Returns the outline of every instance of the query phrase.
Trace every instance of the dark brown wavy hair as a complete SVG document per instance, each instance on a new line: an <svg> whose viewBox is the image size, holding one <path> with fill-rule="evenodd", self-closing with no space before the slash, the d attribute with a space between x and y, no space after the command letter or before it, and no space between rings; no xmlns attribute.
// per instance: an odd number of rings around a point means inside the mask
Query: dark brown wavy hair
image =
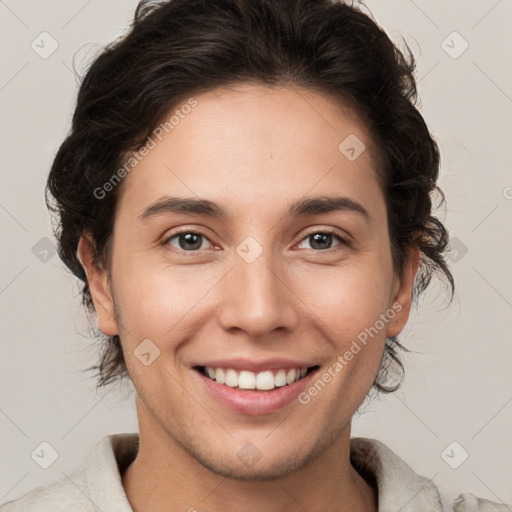
<svg viewBox="0 0 512 512"><path fill-rule="evenodd" d="M432 200L436 193L444 203L444 195L436 185L439 169L439 149L416 106L415 60L407 45L405 56L363 8L334 0L171 0L139 2L130 31L104 49L91 64L80 85L71 130L56 154L47 182L46 204L57 220L54 229L60 257L67 267L82 283L82 301L90 315L94 315L94 307L85 273L76 255L79 237L87 233L92 236L96 264L108 269L113 226L117 203L122 187L115 187L101 199L95 194L122 166L128 152L141 148L164 115L184 98L223 86L249 82L272 86L287 85L320 91L338 98L355 109L368 128L379 154L376 170L385 192L393 265L396 271L401 272L407 248L415 245L420 251L420 264L413 291L414 300L428 287L434 272L450 284L452 300L454 293L454 280L443 255L448 243L448 234L442 223L434 216ZM94 333L101 348L100 363L89 368L97 371L97 388L128 376L119 336L106 336L98 331ZM388 393L397 390L404 375L404 367L398 355L398 349L407 350L395 337L387 339L383 359L373 387L380 392Z"/></svg>

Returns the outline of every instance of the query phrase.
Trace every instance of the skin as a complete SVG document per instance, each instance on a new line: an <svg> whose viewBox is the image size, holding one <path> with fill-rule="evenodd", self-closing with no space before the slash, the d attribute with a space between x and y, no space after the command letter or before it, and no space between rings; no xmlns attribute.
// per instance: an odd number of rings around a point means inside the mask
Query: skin
<svg viewBox="0 0 512 512"><path fill-rule="evenodd" d="M101 331L109 335L120 334L129 374L135 387L140 436L140 452L122 477L127 496L135 512L177 510L261 512L377 511L377 489L361 477L349 460L351 419L372 386L382 358L386 338L400 333L408 320L419 252L411 248L400 276L393 270L384 195L377 179L370 137L362 121L346 106L325 94L303 89L244 84L196 95L198 105L160 141L125 179L115 220L110 272L93 264L91 246L84 235L77 251L86 271ZM321 364L320 373L348 350L352 341L397 302L403 307L307 406L296 400L276 413L254 416L235 413L207 394L191 365L203 359L292 357ZM225 221L198 214L168 213L141 222L139 215L164 195L212 200L227 209L229 216ZM342 195L360 203L369 212L369 221L355 211L339 211L288 218L284 216L289 204L305 197ZM355 134L367 147L355 161L349 161L337 147L350 134ZM248 235L262 247L262 254L252 263L247 263L235 250ZM133 353L143 339L151 339L161 354L147 367ZM181 248L178 236L167 241L178 229L205 235L199 249ZM309 235L330 228L353 242L352 248L334 237L324 250ZM250 441L262 454L257 464L249 466L237 457L237 452Z"/></svg>

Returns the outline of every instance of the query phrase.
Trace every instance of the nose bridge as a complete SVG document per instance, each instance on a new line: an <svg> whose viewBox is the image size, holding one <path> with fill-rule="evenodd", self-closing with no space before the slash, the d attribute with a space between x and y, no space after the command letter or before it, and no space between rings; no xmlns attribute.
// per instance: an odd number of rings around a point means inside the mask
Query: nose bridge
<svg viewBox="0 0 512 512"><path fill-rule="evenodd" d="M253 337L260 337L280 327L293 328L297 320L297 314L293 307L292 294L285 283L285 276L280 274L281 265L275 258L271 247L263 248L253 237L248 237L237 247L233 257L233 269L227 276L223 303L220 315L220 321L225 329L240 328Z"/></svg>

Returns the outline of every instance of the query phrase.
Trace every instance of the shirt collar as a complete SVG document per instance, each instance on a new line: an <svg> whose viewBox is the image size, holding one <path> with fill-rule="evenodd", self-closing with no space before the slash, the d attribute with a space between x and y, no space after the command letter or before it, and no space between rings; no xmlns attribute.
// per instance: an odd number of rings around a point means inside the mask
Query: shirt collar
<svg viewBox="0 0 512 512"><path fill-rule="evenodd" d="M420 510L424 512L443 512L440 495L436 485L430 480L415 473L403 460L384 444L376 439L355 437L351 439L350 457L352 465L363 475L368 474L372 475L376 482L378 490L378 511L394 510L402 512L411 512Z"/></svg>

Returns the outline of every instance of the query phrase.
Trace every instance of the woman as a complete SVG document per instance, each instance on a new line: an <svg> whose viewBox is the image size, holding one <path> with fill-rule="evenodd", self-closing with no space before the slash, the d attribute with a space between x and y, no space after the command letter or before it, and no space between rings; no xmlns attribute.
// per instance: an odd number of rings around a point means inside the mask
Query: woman
<svg viewBox="0 0 512 512"><path fill-rule="evenodd" d="M453 294L453 279L443 257L449 240L443 224L432 215L431 194L438 190L439 151L417 108L412 56L404 57L384 32L363 12L347 4L326 0L175 0L139 5L131 32L100 54L87 73L80 88L71 132L58 151L48 180L49 206L59 214L58 236L61 259L83 283L84 304L95 313L105 346L98 374L100 386L127 377L134 383L140 433L111 435L98 444L81 473L4 505L2 511L71 510L134 511L169 510L371 511L512 510L507 506L465 494L448 503L436 484L417 474L384 444L374 439L350 438L351 418L371 391L393 392L401 369L398 336L406 324L412 303L427 287L434 272L443 275Z"/></svg>

